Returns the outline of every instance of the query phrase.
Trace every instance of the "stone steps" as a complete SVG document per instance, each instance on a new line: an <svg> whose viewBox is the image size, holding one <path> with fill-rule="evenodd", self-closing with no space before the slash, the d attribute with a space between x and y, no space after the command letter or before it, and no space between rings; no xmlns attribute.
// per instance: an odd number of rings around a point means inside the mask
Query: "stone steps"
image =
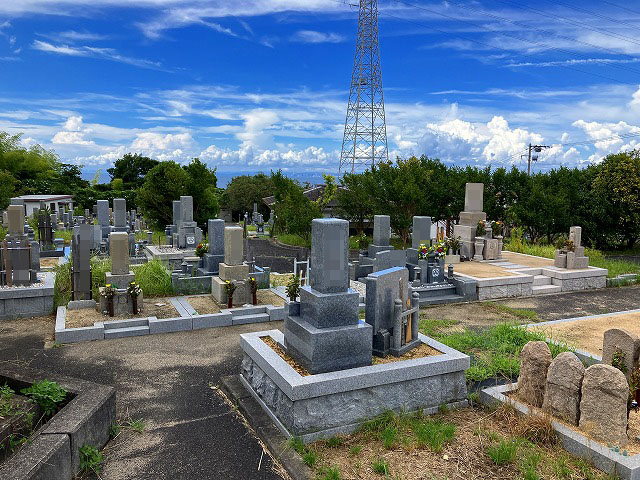
<svg viewBox="0 0 640 480"><path fill-rule="evenodd" d="M532 288L532 295L541 295L545 294L558 293L562 292L562 288L561 286L553 285L537 285L539 286L534 285Z"/></svg>
<svg viewBox="0 0 640 480"><path fill-rule="evenodd" d="M103 322L104 328L106 330L123 329L121 328L148 326L148 318L143 318L134 319L126 320L121 320L107 321Z"/></svg>
<svg viewBox="0 0 640 480"><path fill-rule="evenodd" d="M149 327L147 323L147 326L136 326L120 328L105 329L104 334L104 339L120 338L136 336L145 335L149 335Z"/></svg>
<svg viewBox="0 0 640 480"><path fill-rule="evenodd" d="M232 325L238 325L252 323L266 322L270 321L270 315L266 313L252 313L254 314L241 315L237 315L232 317Z"/></svg>
<svg viewBox="0 0 640 480"><path fill-rule="evenodd" d="M549 277L545 275L535 275L534 278L533 286L541 286L550 285L552 284L551 277Z"/></svg>
<svg viewBox="0 0 640 480"><path fill-rule="evenodd" d="M460 302L464 301L464 297L460 295L454 294L443 294L445 295L430 296L420 300L420 306L437 304L454 303Z"/></svg>

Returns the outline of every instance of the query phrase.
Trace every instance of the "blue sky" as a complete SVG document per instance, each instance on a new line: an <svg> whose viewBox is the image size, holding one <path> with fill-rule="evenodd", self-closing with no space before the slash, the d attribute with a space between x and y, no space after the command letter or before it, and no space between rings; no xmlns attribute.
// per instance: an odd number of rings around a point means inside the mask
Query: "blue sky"
<svg viewBox="0 0 640 480"><path fill-rule="evenodd" d="M139 152L161 160L170 159L183 163L198 155L221 172L266 171L277 167L301 176L337 171L357 28L357 8L338 0L63 0L3 0L0 4L0 130L23 134L24 145L38 143L57 152L63 161L84 165L88 174L107 167L125 152ZM609 153L637 147L640 140L640 0L506 0L380 1L380 40L390 156L427 155L462 165L523 166L520 156L529 142L550 145L533 169L542 170L562 165L584 165Z"/></svg>

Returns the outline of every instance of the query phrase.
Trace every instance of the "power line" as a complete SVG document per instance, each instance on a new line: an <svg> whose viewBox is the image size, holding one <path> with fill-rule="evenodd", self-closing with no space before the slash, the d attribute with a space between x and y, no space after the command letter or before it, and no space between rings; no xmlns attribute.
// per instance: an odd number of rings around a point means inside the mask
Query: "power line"
<svg viewBox="0 0 640 480"><path fill-rule="evenodd" d="M570 55L576 55L585 58L589 58L589 56L563 49L515 35L495 30L480 24L441 13L418 5L412 4L403 0L392 0L395 2L418 9L456 21L466 23L499 35L533 44L539 46L543 47ZM618 65L595 59L591 59L596 63L600 63L604 65L611 66L635 73L640 74L640 71L622 65Z"/></svg>
<svg viewBox="0 0 640 480"><path fill-rule="evenodd" d="M508 5L514 6L521 9L530 11L541 16L567 23L614 38L620 39L635 44L640 45L640 43L634 38L612 32L592 26L584 22L574 20L558 15L548 14L540 10L508 0L495 0L496 1Z"/></svg>
<svg viewBox="0 0 640 480"><path fill-rule="evenodd" d="M516 21L497 15L489 13L484 10L475 8L449 0L449 3L453 4L465 9L480 13L484 15L519 27L526 28L530 30L546 34L573 42L582 44L590 47L617 55L621 55L633 59L637 59L637 57L625 53L621 53L615 50L600 46L563 35L558 34L552 31L542 29L520 22ZM633 71L640 73L637 69Z"/></svg>
<svg viewBox="0 0 640 480"><path fill-rule="evenodd" d="M633 10L628 8L614 3L606 0L600 0L601 2L624 10L628 11L631 13L637 14L640 15L640 11Z"/></svg>
<svg viewBox="0 0 640 480"><path fill-rule="evenodd" d="M558 5L577 11L600 18L631 27L631 28L638 29L638 26L627 22L600 14L601 13L592 12L588 10L562 2L558 0L546 0L549 2Z"/></svg>

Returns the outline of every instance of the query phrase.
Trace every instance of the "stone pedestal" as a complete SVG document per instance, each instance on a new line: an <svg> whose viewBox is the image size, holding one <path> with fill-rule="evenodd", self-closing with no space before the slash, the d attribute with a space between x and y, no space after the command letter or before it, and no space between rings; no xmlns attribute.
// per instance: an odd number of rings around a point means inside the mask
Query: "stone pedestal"
<svg viewBox="0 0 640 480"><path fill-rule="evenodd" d="M499 247L497 239L486 239L484 242L484 249L483 256L484 260L494 260L498 259L499 255Z"/></svg>
<svg viewBox="0 0 640 480"><path fill-rule="evenodd" d="M113 299L114 309L114 316L130 314L128 315L133 315L133 304L131 296L128 293L126 289L118 289ZM108 305L108 299L103 294L103 287L100 290L101 293L98 307L100 312L105 315L109 314ZM137 298L137 308L139 312L142 312L144 308L144 303L143 294L141 293Z"/></svg>
<svg viewBox="0 0 640 480"><path fill-rule="evenodd" d="M124 289L128 288L129 284L135 280L134 272L130 271L125 274L114 274L110 272L106 272L105 284L110 284L116 288Z"/></svg>
<svg viewBox="0 0 640 480"><path fill-rule="evenodd" d="M473 260L480 261L484 259L483 253L484 255L485 238L483 237L475 237L475 243Z"/></svg>
<svg viewBox="0 0 640 480"><path fill-rule="evenodd" d="M233 304L238 305L251 304L253 299L249 285L247 281L234 281L236 288L233 295ZM212 284L211 291L213 296L224 308L227 304L228 299L225 287L226 281L214 276L212 279Z"/></svg>
<svg viewBox="0 0 640 480"><path fill-rule="evenodd" d="M284 340L287 352L310 372L314 374L371 365L372 345L372 326L358 319L358 293L349 289L348 246L348 222L340 219L315 219L312 223L312 241L310 285L302 288L300 295L301 303L290 303L289 313L285 318Z"/></svg>

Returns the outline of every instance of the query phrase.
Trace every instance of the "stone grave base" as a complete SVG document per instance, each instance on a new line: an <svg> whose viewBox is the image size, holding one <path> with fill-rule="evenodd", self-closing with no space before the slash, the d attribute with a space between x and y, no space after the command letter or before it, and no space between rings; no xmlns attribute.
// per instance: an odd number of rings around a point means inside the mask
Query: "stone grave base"
<svg viewBox="0 0 640 480"><path fill-rule="evenodd" d="M9 287L0 289L0 320L9 320L19 318L37 316L45 316L52 313L54 305L54 278L53 273L39 273L36 280L40 282L38 286L18 287Z"/></svg>
<svg viewBox="0 0 640 480"><path fill-rule="evenodd" d="M222 280L243 281L247 279L249 275L249 265L245 264L237 265L228 265L222 261L219 265L219 276Z"/></svg>
<svg viewBox="0 0 640 480"><path fill-rule="evenodd" d="M640 478L640 454L630 456L617 452L605 445L601 444L578 431L556 420L552 420L552 425L563 448L570 453L586 460L605 473L615 472L616 476L622 480L635 480ZM541 415L540 410L528 406L507 395L517 390L517 382L485 389L480 392L479 401L484 404L491 407L503 403L508 403L513 406L517 413L523 415Z"/></svg>
<svg viewBox="0 0 640 480"><path fill-rule="evenodd" d="M440 355L350 369L314 375L302 376L265 343L260 338L269 336L284 349L284 334L278 330L241 334L241 346L244 352L240 377L243 385L286 436L300 436L305 443L339 434L346 434L354 431L364 422L388 410L411 412L421 410L428 414L435 413L440 405L460 406L466 405L467 392L465 371L469 366L469 357L430 338L419 334L420 341L440 351Z"/></svg>
<svg viewBox="0 0 640 480"><path fill-rule="evenodd" d="M146 245L144 249L145 254L148 259L160 260L167 264L170 270L176 270L181 269L181 266L185 257L191 257L195 255L195 249L180 249L169 246L162 246L160 247L152 245Z"/></svg>
<svg viewBox="0 0 640 480"><path fill-rule="evenodd" d="M186 276L180 273L173 272L171 276L175 294L185 295L190 294L200 294L211 293L212 285L212 276Z"/></svg>
<svg viewBox="0 0 640 480"><path fill-rule="evenodd" d="M106 274L105 284L110 284L114 287L120 289L126 289L130 286L128 285L135 280L134 272L130 271L126 274L114 274L108 271Z"/></svg>
<svg viewBox="0 0 640 480"><path fill-rule="evenodd" d="M113 297L114 311L114 316L125 314L133 314L133 305L131 296L128 293L126 289L118 289L114 298ZM99 311L108 316L108 301L101 293L99 303ZM139 312L143 311L144 303L143 295L141 292L137 300L137 307ZM102 288L99 290L102 292Z"/></svg>
<svg viewBox="0 0 640 480"><path fill-rule="evenodd" d="M233 304L236 305L252 304L252 295L248 284L245 280L244 282L235 282L237 287L233 295ZM218 277L212 277L211 288L211 292L214 298L223 306L227 304L227 296L225 288L226 282Z"/></svg>

